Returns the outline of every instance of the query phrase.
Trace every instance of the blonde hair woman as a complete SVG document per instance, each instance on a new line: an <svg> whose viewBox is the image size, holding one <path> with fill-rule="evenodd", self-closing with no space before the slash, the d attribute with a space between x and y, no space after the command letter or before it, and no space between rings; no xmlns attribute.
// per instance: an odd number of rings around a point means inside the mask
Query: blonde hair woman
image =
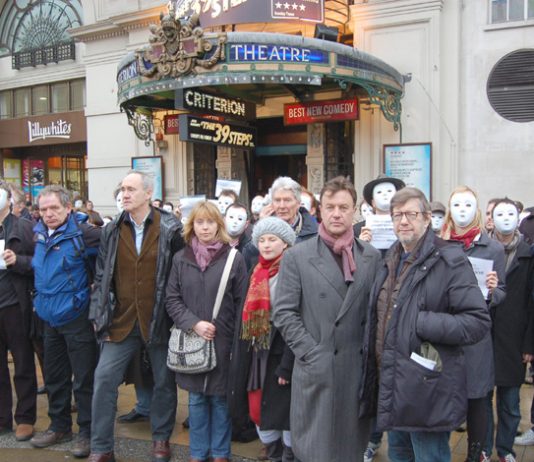
<svg viewBox="0 0 534 462"><path fill-rule="evenodd" d="M237 253L231 269L218 315L213 321L213 308L220 281L230 250L230 238L225 229L224 221L216 206L208 202L201 202L194 207L184 227L184 239L187 246L174 256L167 291L166 309L177 327L185 330L192 329L203 338L214 341L217 367L209 372L200 374L190 374L176 373L176 381L179 387L189 392L189 413L191 462L204 462L211 456L214 462L228 462L231 454L231 424L226 399L230 354L235 327L236 315L242 303L246 291L247 275L245 264L241 254Z"/></svg>

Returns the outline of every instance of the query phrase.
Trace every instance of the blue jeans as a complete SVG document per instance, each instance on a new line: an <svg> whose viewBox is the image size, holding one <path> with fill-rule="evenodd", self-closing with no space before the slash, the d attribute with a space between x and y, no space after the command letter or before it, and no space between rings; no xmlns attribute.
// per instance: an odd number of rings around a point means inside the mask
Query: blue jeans
<svg viewBox="0 0 534 462"><path fill-rule="evenodd" d="M449 444L450 432L414 432L388 431L388 457L391 462L451 462L451 454Z"/></svg>
<svg viewBox="0 0 534 462"><path fill-rule="evenodd" d="M150 409L152 398L152 388L146 387L142 385L135 384L135 389L137 401L135 407L135 411L139 414L146 416L150 416Z"/></svg>
<svg viewBox="0 0 534 462"><path fill-rule="evenodd" d="M126 369L132 358L144 342L137 326L122 342L104 342L101 349L100 359L95 372L94 392L92 404L91 451L95 453L103 453L112 451L114 444L114 424L117 407L118 387L123 382ZM166 367L167 345L160 345L148 344L146 348L151 362L154 381L153 397L150 408L150 419L153 441L165 441L169 439L174 427L177 403L177 391L173 373Z"/></svg>
<svg viewBox="0 0 534 462"><path fill-rule="evenodd" d="M214 458L230 458L231 454L231 422L225 397L221 396L208 396L202 393L189 392L189 422L190 426L189 433L191 458L195 458L201 460L207 459L210 455Z"/></svg>
<svg viewBox="0 0 534 462"><path fill-rule="evenodd" d="M48 395L48 413L51 421L50 430L57 432L70 432L72 427L71 406L71 400L73 392L78 407L77 422L80 434L89 437L92 423L91 418L94 373L97 361L98 353L97 345L92 325L88 320L88 310L77 318L60 327L52 327L46 322L44 329L44 351L45 383Z"/></svg>
<svg viewBox="0 0 534 462"><path fill-rule="evenodd" d="M514 441L517 429L521 419L520 406L520 387L498 387L496 389L497 429L495 439L495 444L498 456L503 457L508 454L516 455L513 449ZM491 455L493 447L493 438L494 430L492 401L493 397L493 391L488 394L487 401L487 408L489 417L488 422L488 430L484 449L488 456Z"/></svg>

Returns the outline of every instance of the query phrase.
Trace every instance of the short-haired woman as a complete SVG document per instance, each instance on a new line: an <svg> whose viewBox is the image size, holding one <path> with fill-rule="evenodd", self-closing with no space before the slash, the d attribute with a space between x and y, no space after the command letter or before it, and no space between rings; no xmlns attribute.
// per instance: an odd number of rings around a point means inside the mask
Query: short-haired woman
<svg viewBox="0 0 534 462"><path fill-rule="evenodd" d="M246 268L242 256L238 253L235 257L217 318L213 320L213 308L220 281L230 250L229 242L230 238L225 229L224 221L216 206L208 202L201 202L194 207L184 227L184 240L188 245L174 256L172 268L167 289L167 311L177 327L184 330L192 329L204 339L214 341L217 366L210 372L191 375L176 372L176 381L179 387L189 392L189 413L191 462L205 462L211 456L214 462L228 462L231 454L231 422L226 401L228 373L232 341L234 335L236 314L242 303L246 289Z"/></svg>

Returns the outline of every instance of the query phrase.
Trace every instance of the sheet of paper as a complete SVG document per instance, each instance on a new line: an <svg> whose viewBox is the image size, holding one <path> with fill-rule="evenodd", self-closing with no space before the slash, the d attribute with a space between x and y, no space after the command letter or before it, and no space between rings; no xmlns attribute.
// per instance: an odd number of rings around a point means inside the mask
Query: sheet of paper
<svg viewBox="0 0 534 462"><path fill-rule="evenodd" d="M412 360L416 362L422 366L430 370L435 370L435 369L437 362L423 357L414 352L412 352L410 358Z"/></svg>
<svg viewBox="0 0 534 462"><path fill-rule="evenodd" d="M206 200L206 195L196 195L194 196L186 196L180 198L180 207L182 215L182 223L185 223L195 205L199 202L202 202Z"/></svg>
<svg viewBox="0 0 534 462"><path fill-rule="evenodd" d="M371 245L378 249L389 249L393 243L397 240L393 230L393 223L391 217L388 215L371 215L366 220L366 227L371 228L372 236Z"/></svg>
<svg viewBox="0 0 534 462"><path fill-rule="evenodd" d="M216 187L215 196L218 198L222 190L231 190L235 192L239 196L241 188L242 182L238 180L234 180L216 179Z"/></svg>
<svg viewBox="0 0 534 462"><path fill-rule="evenodd" d="M486 277L487 273L493 270L493 260L484 259L473 257L468 257L470 261L478 283L480 289L485 299L489 298L488 297L489 291L486 285Z"/></svg>
<svg viewBox="0 0 534 462"><path fill-rule="evenodd" d="M0 240L0 270L4 270L8 268L7 267L4 258L3 260L3 255L5 248L5 240L1 239Z"/></svg>

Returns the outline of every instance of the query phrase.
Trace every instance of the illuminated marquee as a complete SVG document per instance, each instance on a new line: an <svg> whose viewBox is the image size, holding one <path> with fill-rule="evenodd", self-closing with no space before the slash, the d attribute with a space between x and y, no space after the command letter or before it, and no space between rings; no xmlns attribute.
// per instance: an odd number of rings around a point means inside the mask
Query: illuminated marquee
<svg viewBox="0 0 534 462"><path fill-rule="evenodd" d="M283 45L257 44L229 44L230 51L229 56L229 62L247 62L251 61L258 62L286 62L301 63L324 64L328 64L329 60L329 56L327 52L317 49L305 48Z"/></svg>
<svg viewBox="0 0 534 462"><path fill-rule="evenodd" d="M238 98L233 98L225 96L212 94L196 89L175 90L175 108L183 110L194 111L204 113L211 113L240 120L254 120L256 117L256 107L253 103L246 102Z"/></svg>
<svg viewBox="0 0 534 462"><path fill-rule="evenodd" d="M225 146L230 146L250 148L254 148L256 144L256 129L226 122L220 122L209 119L186 115L179 115L179 129L181 141L200 142Z"/></svg>

